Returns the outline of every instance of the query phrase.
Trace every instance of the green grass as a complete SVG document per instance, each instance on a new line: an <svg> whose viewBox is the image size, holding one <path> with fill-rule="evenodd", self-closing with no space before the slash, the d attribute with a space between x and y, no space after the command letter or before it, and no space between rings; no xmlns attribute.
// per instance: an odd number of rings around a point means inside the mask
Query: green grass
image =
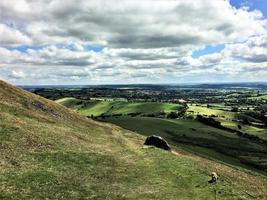
<svg viewBox="0 0 267 200"><path fill-rule="evenodd" d="M73 108L78 108L79 106L79 105L84 101L80 100L70 97L66 98L64 98L62 99L56 100L56 102L69 108L75 109Z"/></svg>
<svg viewBox="0 0 267 200"><path fill-rule="evenodd" d="M197 145L195 146L204 147L210 151L215 151L212 155L206 153L202 151L204 155L221 161L221 154L223 154L225 158L229 157L229 163L227 159L223 159L226 163L233 164L233 159L233 158L238 161L234 163L237 166L247 167L245 168L252 168L239 162L246 156L245 160L249 160L256 165L266 168L267 164L266 156L267 150L266 145L260 144L238 136L232 133L211 127L208 126L193 120L172 120L152 118L134 117L135 118L127 117L115 117L110 118L106 118L105 121L111 122L129 130L146 135L153 135L151 134L159 135L167 139L172 144L178 147L182 144ZM199 151L195 151L195 153L200 153Z"/></svg>
<svg viewBox="0 0 267 200"><path fill-rule="evenodd" d="M267 94L265 95L258 96L252 97L248 98L250 99L252 99L261 100L259 99L267 100Z"/></svg>
<svg viewBox="0 0 267 200"><path fill-rule="evenodd" d="M223 126L228 127L232 129L237 130L253 135L255 135L264 140L267 140L267 129L263 128L256 127L251 125L247 125L241 124L235 121L226 120L222 119L219 120ZM241 131L238 127L238 124L242 126Z"/></svg>
<svg viewBox="0 0 267 200"><path fill-rule="evenodd" d="M178 199L215 199L244 199L265 199L267 192L267 178L258 174L236 169L214 161L202 158L178 149L176 154L154 148L143 148L144 137L124 129L108 124L93 121L82 116L53 102L0 82L0 195L0 199L13 199L17 200L26 199L109 199ZM220 177L219 182L215 184L208 184L209 174L213 171L219 172Z"/></svg>
<svg viewBox="0 0 267 200"><path fill-rule="evenodd" d="M111 108L111 102L97 101L92 101L94 102L90 102L87 106L86 104L86 107L78 109L78 112L82 114L83 115L88 116L95 115L93 116L98 116L102 114L107 113Z"/></svg>
<svg viewBox="0 0 267 200"><path fill-rule="evenodd" d="M136 102L114 101L92 101L84 102L84 104L83 105L79 104L80 101L76 99L72 98L65 98L63 99L57 100L57 102L65 106L70 108L74 108L80 113L83 115L88 116L95 115L93 116L98 116L102 114L110 115L119 114L123 114L123 115L131 113L146 113L165 112L167 113L172 112L179 111L182 106L178 104L167 103L151 102Z"/></svg>
<svg viewBox="0 0 267 200"><path fill-rule="evenodd" d="M219 117L222 117L232 119L235 117L236 113L229 111L220 110L218 109L208 108L204 106L200 106L190 105L188 111L190 112L191 110L194 114L207 115L215 115Z"/></svg>

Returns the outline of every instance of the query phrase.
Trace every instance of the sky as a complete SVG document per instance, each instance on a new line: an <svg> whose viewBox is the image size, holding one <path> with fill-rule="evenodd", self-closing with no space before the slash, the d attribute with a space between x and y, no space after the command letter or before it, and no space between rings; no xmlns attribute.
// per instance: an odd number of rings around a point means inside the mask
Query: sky
<svg viewBox="0 0 267 200"><path fill-rule="evenodd" d="M267 0L119 0L9 0L0 0L0 79L18 85L43 85L118 84L138 84L143 83L162 84L201 83L254 82L267 82Z"/></svg>

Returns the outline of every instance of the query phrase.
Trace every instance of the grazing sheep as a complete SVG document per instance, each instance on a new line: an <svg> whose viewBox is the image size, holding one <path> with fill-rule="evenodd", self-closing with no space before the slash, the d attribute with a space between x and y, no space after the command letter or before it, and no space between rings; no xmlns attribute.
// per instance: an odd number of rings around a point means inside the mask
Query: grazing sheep
<svg viewBox="0 0 267 200"><path fill-rule="evenodd" d="M209 183L213 183L217 182L217 181L219 177L216 172L212 172L211 175L211 181L210 179Z"/></svg>

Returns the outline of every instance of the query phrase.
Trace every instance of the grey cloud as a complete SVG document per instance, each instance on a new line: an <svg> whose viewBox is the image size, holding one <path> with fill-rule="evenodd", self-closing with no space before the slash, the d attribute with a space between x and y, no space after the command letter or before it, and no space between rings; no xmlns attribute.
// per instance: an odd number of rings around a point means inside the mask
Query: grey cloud
<svg viewBox="0 0 267 200"><path fill-rule="evenodd" d="M267 22L258 17L257 13L245 11L241 9L237 10L231 7L228 1L222 0L215 1L205 0L196 1L193 5L190 1L176 0L172 1L160 0L155 1L151 0L138 1L134 0L121 0L118 4L113 1L101 0L96 1L90 0L82 0L78 3L75 1L65 0L35 1L19 0L15 7L7 0L0 1L0 7L3 11L0 21L6 20L11 21L18 27L22 27L22 33L28 36L36 42L49 44L57 42L77 41L109 46L117 48L152 48L175 47L191 44L196 45L209 43L224 42L242 39L254 34L263 32ZM20 15L22 20L18 19Z"/></svg>
<svg viewBox="0 0 267 200"><path fill-rule="evenodd" d="M13 69L13 77L23 77L18 80L39 80L67 81L71 78L75 81L78 77L84 81L91 80L121 80L135 78L155 80L159 77L163 78L188 77L195 75L216 73L225 74L235 74L244 71L253 73L260 69L267 60L267 45L266 32L267 22L258 12L241 9L235 9L229 5L229 1L221 0L212 1L208 0L189 1L181 0L168 1L164 0L122 0L118 2L107 0L80 0L79 2L71 0L45 0L41 1L25 0L16 0L16 4L10 0L0 0L0 26L5 31L0 32L0 45L7 47L22 44L44 45L48 47L38 50L32 50L24 53L17 51L12 51L7 48L0 48L0 74L6 78L11 78ZM221 53L204 56L194 59L191 55L192 51L209 44L217 44L229 43ZM97 53L89 51L82 47L86 45L94 45L104 47L103 51ZM70 50L59 46L68 43L77 43L81 48ZM248 38L257 33L257 37Z"/></svg>
<svg viewBox="0 0 267 200"><path fill-rule="evenodd" d="M202 41L200 36L179 35L179 33L176 34L178 35L161 35L154 33L156 35L148 34L146 35L142 34L138 34L132 35L132 34L116 36L109 39L108 38L108 42L111 46L118 47L116 48L127 46L125 47L138 48L155 48L170 47L174 47L191 44L199 45Z"/></svg>
<svg viewBox="0 0 267 200"><path fill-rule="evenodd" d="M224 51L224 54L229 55L235 58L246 61L254 63L260 63L267 62L267 34L263 34L261 35L255 36L248 39L247 41L240 43L231 44L227 45Z"/></svg>

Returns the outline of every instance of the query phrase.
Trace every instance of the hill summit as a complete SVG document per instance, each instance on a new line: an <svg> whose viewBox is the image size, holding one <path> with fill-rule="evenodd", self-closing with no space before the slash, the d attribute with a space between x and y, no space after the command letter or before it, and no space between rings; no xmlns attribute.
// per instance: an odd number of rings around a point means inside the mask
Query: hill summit
<svg viewBox="0 0 267 200"><path fill-rule="evenodd" d="M144 137L116 126L91 120L54 102L30 93L0 81L0 199L217 199L267 199L267 180L265 176L248 171L244 171L193 155L177 148L175 153L169 152L154 148L143 148ZM209 184L209 174L214 171L219 174L219 181L214 184Z"/></svg>

